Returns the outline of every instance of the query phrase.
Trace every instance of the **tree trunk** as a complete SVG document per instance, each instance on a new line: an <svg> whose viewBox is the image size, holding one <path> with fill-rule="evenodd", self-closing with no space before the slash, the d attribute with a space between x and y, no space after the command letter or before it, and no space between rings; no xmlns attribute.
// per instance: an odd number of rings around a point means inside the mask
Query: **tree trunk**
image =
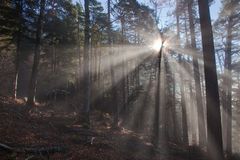
<svg viewBox="0 0 240 160"><path fill-rule="evenodd" d="M161 77L161 67L162 55L162 51L163 53L162 46L159 52L157 63L157 68L156 83L157 83L155 96L155 100L154 117L153 130L153 134L152 143L156 146L158 146L159 138L159 120L160 116L159 116L160 100L160 93Z"/></svg>
<svg viewBox="0 0 240 160"><path fill-rule="evenodd" d="M181 99L182 113L182 125L183 139L183 143L187 145L189 145L188 135L188 131L187 116L186 103L186 99L184 86L185 84L184 85L183 75L182 77L183 73L181 73L181 70L180 72L180 83L181 81L180 86ZM183 56L179 55L179 62L180 64L184 63L182 61L182 57Z"/></svg>
<svg viewBox="0 0 240 160"><path fill-rule="evenodd" d="M163 130L161 132L163 133L162 138L166 139L161 143L164 143L165 145L171 140L170 137L170 127L171 121L170 123L171 118L170 115L171 115L170 111L171 103L171 94L170 88L171 80L168 78L170 78L169 74L170 75L168 63L168 59L167 59L166 55L163 55L163 61L164 65L161 67L165 68L162 70L164 70L162 75L165 75L162 78L163 82L159 82L162 83L163 83L163 87L161 87L161 83L159 88L163 88L162 94L164 94L164 100L161 101L160 105L162 104L163 107L161 108L163 113L162 112L163 116L161 117L163 122L162 121Z"/></svg>
<svg viewBox="0 0 240 160"><path fill-rule="evenodd" d="M225 113L224 115L226 115L226 123L225 123L227 128L226 131L226 153L228 158L231 157L232 151L232 107L232 66L231 68L232 61L232 57L231 53L232 47L232 26L233 20L231 16L228 18L227 33L225 48L225 61L224 68L223 87L224 91L223 92L223 109Z"/></svg>
<svg viewBox="0 0 240 160"><path fill-rule="evenodd" d="M199 145L203 147L205 145L206 141L206 129L205 125L203 108L202 97L202 93L200 81L200 75L199 66L198 62L197 55L193 55L193 64L194 76L196 95L197 109L198 117L198 121L199 139ZM193 0L190 0L188 3L189 22L190 28L191 42L191 46L193 50L193 53L196 53L196 41L195 32L194 30L195 26L194 22L192 4L193 6Z"/></svg>
<svg viewBox="0 0 240 160"><path fill-rule="evenodd" d="M90 128L90 119L89 115L90 111L90 97L91 91L90 93L91 88L90 79L90 57L89 53L90 37L90 31L89 27L90 25L89 0L84 0L85 10L85 24L84 33L85 37L84 42L84 61L83 68L84 72L83 83L83 93L87 95L84 96L84 104L83 109L84 115L84 119L86 126L84 127L89 128Z"/></svg>
<svg viewBox="0 0 240 160"><path fill-rule="evenodd" d="M195 105L193 99L194 101L193 90L192 83L192 79L189 79L189 94L190 92L189 96L190 110L189 109L190 114L188 115L192 115L190 117L190 123L192 135L192 145L196 145L197 143L197 130L196 123L197 125L196 120L196 110ZM191 75L192 75L192 73L188 73Z"/></svg>
<svg viewBox="0 0 240 160"><path fill-rule="evenodd" d="M211 160L223 160L224 158L223 154L222 131L221 121L220 106L217 75L214 47L213 35L210 15L208 3L208 0L198 0L199 11L202 41L203 55L204 63L204 67L206 87L206 96L207 118L207 136L208 134L207 141L207 148L208 154Z"/></svg>
<svg viewBox="0 0 240 160"><path fill-rule="evenodd" d="M78 60L77 73L76 71L77 75L77 82L76 82L78 90L80 90L81 83L82 73L82 64L81 53L80 38L80 16L78 12L78 16L77 29L77 50Z"/></svg>
<svg viewBox="0 0 240 160"><path fill-rule="evenodd" d="M122 73L121 77L122 75L121 82L122 80L121 85L121 87L123 99L123 110L126 111L126 75L127 77L125 66L125 57L124 53L120 53L122 54ZM121 44L122 43L121 49L123 50L124 40L124 28L125 22L124 15L121 20L122 31L121 32L122 40Z"/></svg>
<svg viewBox="0 0 240 160"><path fill-rule="evenodd" d="M37 81L38 68L40 60L41 44L41 39L43 27L43 22L45 6L45 0L41 0L40 3L40 13L38 19L37 26L36 39L36 43L34 53L34 59L31 76L29 87L28 97L27 104L30 106L34 105L35 93L36 93Z"/></svg>
<svg viewBox="0 0 240 160"><path fill-rule="evenodd" d="M16 53L15 62L15 72L14 87L14 96L15 100L17 98L18 82L19 71L20 59L20 45L22 34L22 2L23 1L19 0L16 5L17 5L19 22L18 26L17 39Z"/></svg>
<svg viewBox="0 0 240 160"><path fill-rule="evenodd" d="M179 143L180 141L179 133L179 129L178 125L179 127L178 123L179 124L177 120L176 102L176 88L175 73L172 72L171 74L172 82L172 103L170 104L172 104L171 108L172 106L172 111L171 115L172 113L173 127L173 134L174 142Z"/></svg>
<svg viewBox="0 0 240 160"><path fill-rule="evenodd" d="M166 83L167 90L166 88L167 95L166 93L167 100L166 107L168 111L170 117L169 118L169 124L171 122L170 119L172 120L172 139L175 143L179 142L177 131L177 125L176 116L175 97L175 80L174 73L171 71L169 61L167 57L165 57L166 59L164 60L165 64L166 75L166 79L167 85Z"/></svg>
<svg viewBox="0 0 240 160"><path fill-rule="evenodd" d="M108 29L108 41L109 49L110 55L109 53L111 63L110 67L111 77L111 85L112 99L113 111L114 117L113 128L118 128L119 115L118 98L117 89L117 85L115 77L115 69L114 71L115 63L114 58L115 58L113 54L114 54L112 50L111 49L111 24L110 19L111 11L110 0L108 0Z"/></svg>
<svg viewBox="0 0 240 160"><path fill-rule="evenodd" d="M183 139L183 143L187 145L189 144L188 139L188 133L187 118L186 105L185 96L184 83L181 69L179 69L180 79L180 87L181 99L182 115L182 125ZM177 29L177 38L179 42L180 40L180 24L179 20L180 22L179 15L179 0L176 0L176 13ZM181 66L183 64L182 61L182 57L179 53L178 58L178 60Z"/></svg>

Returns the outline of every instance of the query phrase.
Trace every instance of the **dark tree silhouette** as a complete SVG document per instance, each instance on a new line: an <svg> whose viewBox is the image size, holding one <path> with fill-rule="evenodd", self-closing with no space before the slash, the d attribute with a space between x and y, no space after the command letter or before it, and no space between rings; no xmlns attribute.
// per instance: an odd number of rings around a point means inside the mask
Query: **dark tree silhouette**
<svg viewBox="0 0 240 160"><path fill-rule="evenodd" d="M218 85L216 69L215 55L214 46L213 36L209 7L208 0L198 0L199 11L200 17L201 30L202 42L203 51L204 67L206 87L206 96L207 118L207 149L210 159L215 160L224 160L223 153L222 130L221 123L220 104L218 88Z"/></svg>
<svg viewBox="0 0 240 160"><path fill-rule="evenodd" d="M36 43L34 53L34 60L32 70L29 87L29 90L27 104L30 106L34 105L34 101L36 92L37 84L37 79L39 63L40 59L41 45L42 34L43 28L43 22L45 6L45 0L41 0L40 3L40 11L37 24L36 41Z"/></svg>
<svg viewBox="0 0 240 160"><path fill-rule="evenodd" d="M89 30L90 25L90 21L89 4L89 0L85 0L84 2L85 10L85 21L84 36L85 34L84 43L84 61L83 68L84 72L83 83L83 90L85 95L84 98L84 104L83 109L84 115L85 127L89 128L90 126L90 121L89 117L90 109L90 97L91 91L90 93L91 88L90 79L90 58L89 54L90 40L90 28Z"/></svg>

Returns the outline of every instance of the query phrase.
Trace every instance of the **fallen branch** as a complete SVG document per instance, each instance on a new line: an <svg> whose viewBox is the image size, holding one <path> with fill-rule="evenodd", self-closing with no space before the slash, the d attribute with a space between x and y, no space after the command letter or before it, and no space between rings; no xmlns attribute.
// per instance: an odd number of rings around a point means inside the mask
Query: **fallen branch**
<svg viewBox="0 0 240 160"><path fill-rule="evenodd" d="M5 144L1 143L0 144L0 151L10 152L19 153L23 153L31 155L40 155L45 156L43 155L48 155L56 153L62 153L66 152L66 147L59 146L43 147L33 147L17 148L11 147Z"/></svg>
<svg viewBox="0 0 240 160"><path fill-rule="evenodd" d="M11 147L2 143L0 143L0 150L2 150L8 152L13 152L14 148Z"/></svg>

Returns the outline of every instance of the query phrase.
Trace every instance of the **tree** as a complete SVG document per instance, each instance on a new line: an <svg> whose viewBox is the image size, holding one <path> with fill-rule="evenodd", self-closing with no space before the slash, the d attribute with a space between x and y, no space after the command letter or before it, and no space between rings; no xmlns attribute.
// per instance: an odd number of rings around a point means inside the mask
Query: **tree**
<svg viewBox="0 0 240 160"><path fill-rule="evenodd" d="M160 93L161 87L160 89L161 85L161 66L162 58L163 47L161 47L158 54L157 60L157 64L156 68L157 72L156 77L156 85L157 83L156 87L155 100L154 113L153 130L153 135L152 142L157 148L159 141L159 123L160 115L159 113L160 109L159 111L160 105ZM163 36L161 36L162 42L163 40ZM160 34L162 34L161 32Z"/></svg>
<svg viewBox="0 0 240 160"><path fill-rule="evenodd" d="M196 47L197 49L196 43L196 39L195 32L194 27L195 29L193 10L193 0L189 0L187 9L188 7L189 20L189 24L191 39L191 47L193 51L193 60L194 79L195 83L196 95L197 108L198 118L199 138L199 142L200 146L204 146L204 145L206 141L206 132L204 116L202 99L202 95L200 79L200 74L198 60L196 52L197 53Z"/></svg>
<svg viewBox="0 0 240 160"><path fill-rule="evenodd" d="M3 1L1 5L0 3L1 13L0 24L1 22L0 33L1 33L6 36L10 36L10 43L12 43L12 42L16 44L15 63L15 71L13 87L13 94L14 98L17 98L18 94L18 86L19 68L21 56L20 54L21 50L20 46L23 35L22 35L24 27L24 22L25 20L23 16L23 7L25 4L25 8L26 6L25 2L20 0L12 1L14 0L9 0L7 1ZM6 42L1 42L4 43Z"/></svg>
<svg viewBox="0 0 240 160"><path fill-rule="evenodd" d="M181 100L182 118L182 127L183 137L182 139L184 144L189 144L188 139L188 133L187 116L186 106L185 97L185 91L184 84L185 86L183 79L183 74L181 69L179 70L180 76L180 86ZM177 35L177 39L178 43L181 43L180 42L180 14L181 8L180 1L178 0L176 0L176 19ZM183 66L183 58L181 54L178 54L178 60L180 65ZM180 48L180 44L177 45L179 45Z"/></svg>
<svg viewBox="0 0 240 160"><path fill-rule="evenodd" d="M223 127L228 129L225 129L227 130L223 132L224 138L223 136L223 141L226 147L226 152L227 158L230 158L232 154L232 100L233 72L232 74L233 68L233 63L234 59L235 51L238 50L237 45L233 42L239 39L238 38L237 36L239 31L237 28L239 27L240 21L239 17L236 15L239 15L239 11L240 5L239 1L232 0L228 0L226 1L222 1L223 6L221 10L220 15L216 22L215 23L216 32L224 42L220 43L220 50L223 50L224 56L224 69L222 79L222 96L223 115L222 113L223 121ZM226 30L226 32L222 33L222 30ZM224 46L223 48L221 47Z"/></svg>
<svg viewBox="0 0 240 160"><path fill-rule="evenodd" d="M223 154L222 131L221 122L220 105L218 87L217 75L216 71L216 67L213 36L211 21L209 9L208 0L198 0L199 11L200 19L201 30L202 44L203 51L204 67L206 87L206 95L207 117L207 149L209 156L210 159L215 160L222 160L224 159Z"/></svg>
<svg viewBox="0 0 240 160"><path fill-rule="evenodd" d="M44 27L44 35L45 33L44 39L52 49L51 55L52 67L52 73L56 73L58 64L60 60L65 60L66 57L62 54L61 53L56 51L57 49L64 45L64 46L76 44L77 40L78 40L76 35L78 35L76 29L77 25L76 24L77 14L80 21L82 17L80 17L82 13L79 5L74 6L70 1L63 1L57 2L53 0L49 0L46 4L46 13Z"/></svg>
<svg viewBox="0 0 240 160"><path fill-rule="evenodd" d="M232 65L232 58L231 54L232 46L232 26L233 20L231 16L230 16L228 20L227 35L225 49L225 54L224 73L224 79L223 84L225 89L223 93L224 93L223 102L223 108L227 115L227 133L226 138L227 136L226 143L226 150L228 158L230 158L232 153Z"/></svg>
<svg viewBox="0 0 240 160"><path fill-rule="evenodd" d="M15 74L14 91L14 97L16 100L17 96L18 80L19 71L20 55L20 46L22 35L22 18L23 2L20 0L19 0L16 5L17 6L18 16L18 23L17 40L16 49L15 66Z"/></svg>
<svg viewBox="0 0 240 160"><path fill-rule="evenodd" d="M40 3L40 11L37 24L36 41L34 53L34 59L31 76L29 87L29 90L27 104L31 106L34 105L35 93L36 93L37 81L38 68L40 59L41 45L42 34L43 26L43 22L45 6L45 0L41 0Z"/></svg>
<svg viewBox="0 0 240 160"><path fill-rule="evenodd" d="M78 72L77 81L77 88L79 89L81 84L82 72L83 72L82 67L82 60L81 56L82 58L81 49L81 41L80 41L82 30L81 26L84 26L81 24L85 23L83 21L84 19L83 14L82 10L83 12L82 6L78 3L76 4L77 12L77 49L78 59L77 74Z"/></svg>
<svg viewBox="0 0 240 160"><path fill-rule="evenodd" d="M82 93L86 94L84 97L84 106L83 110L84 118L86 125L85 127L89 128L90 126L90 119L89 115L90 111L90 97L91 91L90 93L91 88L90 80L90 58L89 54L90 40L90 27L89 29L90 23L90 17L89 4L89 0L85 0L84 2L85 10L85 22L84 35L85 35L84 42L84 65L83 63L84 73L83 87L84 92Z"/></svg>
<svg viewBox="0 0 240 160"><path fill-rule="evenodd" d="M116 128L118 127L119 111L118 102L117 85L115 78L114 63L114 58L113 53L111 49L112 42L111 35L111 5L110 0L108 0L108 28L107 26L108 34L108 42L110 55L109 55L111 59L111 64L110 68L111 74L111 83L112 89L111 87L112 93L112 102L114 117L113 127Z"/></svg>

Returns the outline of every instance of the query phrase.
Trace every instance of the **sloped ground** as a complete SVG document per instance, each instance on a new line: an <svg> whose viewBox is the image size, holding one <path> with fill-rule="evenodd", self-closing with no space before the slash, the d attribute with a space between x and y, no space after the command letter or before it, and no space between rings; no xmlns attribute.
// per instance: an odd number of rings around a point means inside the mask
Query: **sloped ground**
<svg viewBox="0 0 240 160"><path fill-rule="evenodd" d="M26 159L37 159L70 160L136 160L180 160L192 158L196 156L189 153L189 149L173 144L168 145L169 152L162 149L155 150L153 146L148 141L148 137L133 132L123 128L113 131L110 126L112 122L110 115L101 113L96 111L91 114L91 121L93 125L91 131L86 131L81 129L81 125L77 124L77 114L74 109L61 107L61 105L53 107L54 106L43 106L39 105L30 111L26 111L22 100L16 101L8 97L0 97L0 143L6 144L19 150L28 148L37 150L32 154L8 152L4 151L0 148L0 160L10 160L15 159L19 160ZM58 148L59 153L50 153L50 151L44 154L38 150L51 148L52 147Z"/></svg>

